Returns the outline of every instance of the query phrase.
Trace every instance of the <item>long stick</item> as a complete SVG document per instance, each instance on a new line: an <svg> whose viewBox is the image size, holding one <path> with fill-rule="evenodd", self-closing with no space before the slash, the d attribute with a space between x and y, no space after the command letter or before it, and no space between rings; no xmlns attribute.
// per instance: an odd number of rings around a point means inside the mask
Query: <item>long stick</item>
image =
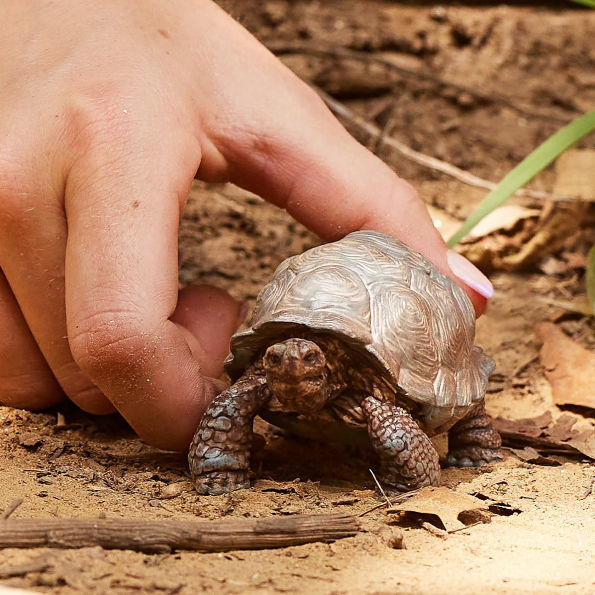
<svg viewBox="0 0 595 595"><path fill-rule="evenodd" d="M124 549L155 553L165 553L179 549L211 552L238 549L258 549L284 547L319 541L331 541L355 535L360 529L358 521L352 516L341 514L325 514L321 515L300 515L251 519L228 519L209 521L96 519L12 519L0 521L0 548L50 547L71 548L98 546L108 549Z"/></svg>
<svg viewBox="0 0 595 595"><path fill-rule="evenodd" d="M486 180L446 162L412 149L400 141L389 135L383 135L382 130L373 123L353 112L343 103L335 99L315 85L311 85L335 115L356 126L368 134L374 139L379 139L379 144L389 146L411 161L430 169L444 173L468 185L492 191L497 185L496 183ZM516 191L514 195L543 200L566 202L576 201L576 197L557 196L547 192L523 188ZM595 202L595 197L588 197L580 200L588 202Z"/></svg>

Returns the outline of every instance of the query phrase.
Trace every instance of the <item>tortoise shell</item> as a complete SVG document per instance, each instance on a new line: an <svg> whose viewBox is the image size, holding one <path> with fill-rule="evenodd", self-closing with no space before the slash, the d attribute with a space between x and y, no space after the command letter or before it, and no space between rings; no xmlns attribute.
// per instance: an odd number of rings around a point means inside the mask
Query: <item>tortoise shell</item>
<svg viewBox="0 0 595 595"><path fill-rule="evenodd" d="M437 270L427 259L392 237L378 231L357 231L338 241L316 247L282 262L276 270L272 279L259 294L249 328L234 335L231 342L231 353L226 362L227 371L234 380L270 345L295 333L304 336L304 332L327 333L344 341L346 349L357 349L396 385L413 401L427 408L447 408L459 416L484 395L488 377L494 366L494 361L474 345L475 317L472 303L461 288Z"/></svg>

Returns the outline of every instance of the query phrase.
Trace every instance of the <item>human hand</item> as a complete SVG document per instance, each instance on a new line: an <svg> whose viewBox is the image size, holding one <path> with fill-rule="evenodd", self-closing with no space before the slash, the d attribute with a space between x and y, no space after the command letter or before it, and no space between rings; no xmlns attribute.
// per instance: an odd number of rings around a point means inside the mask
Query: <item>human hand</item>
<svg viewBox="0 0 595 595"><path fill-rule="evenodd" d="M185 449L204 409L220 386L216 379L231 335L241 318L240 305L224 292L204 287L177 292L177 226L192 179L235 182L281 207L324 238L332 241L355 229L372 228L391 233L427 256L445 273L461 283L481 313L486 297L492 287L465 261L449 260L446 248L415 191L346 133L316 95L240 26L209 0L124 0L28 3L7 0L0 8L4 28L0 43L0 306L0 403L41 409L60 401L64 393L84 410L95 413L120 412L144 440L161 448Z"/></svg>

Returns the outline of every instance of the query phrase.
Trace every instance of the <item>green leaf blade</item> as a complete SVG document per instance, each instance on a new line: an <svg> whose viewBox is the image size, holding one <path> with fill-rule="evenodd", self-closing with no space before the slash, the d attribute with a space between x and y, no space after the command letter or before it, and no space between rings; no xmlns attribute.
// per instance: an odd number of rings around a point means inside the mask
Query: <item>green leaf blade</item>
<svg viewBox="0 0 595 595"><path fill-rule="evenodd" d="M449 248L455 245L478 223L488 214L503 203L508 197L527 183L541 171L551 163L562 153L586 135L595 130L595 111L591 111L571 122L546 140L503 178L496 188L487 195L477 208L465 221L461 227L448 241Z"/></svg>
<svg viewBox="0 0 595 595"><path fill-rule="evenodd" d="M572 2L586 6L591 8L595 8L595 0L571 0Z"/></svg>

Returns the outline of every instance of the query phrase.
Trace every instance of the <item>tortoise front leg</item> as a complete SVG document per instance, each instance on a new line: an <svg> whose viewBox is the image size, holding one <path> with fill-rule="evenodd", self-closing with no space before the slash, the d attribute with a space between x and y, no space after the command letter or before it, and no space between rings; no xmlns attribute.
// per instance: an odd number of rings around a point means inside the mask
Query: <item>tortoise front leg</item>
<svg viewBox="0 0 595 595"><path fill-rule="evenodd" d="M458 422L449 430L448 437L449 448L447 460L449 465L465 467L485 465L495 460L501 460L501 455L499 450L501 446L501 437L495 429L491 418L485 411L484 399L473 407L465 417Z"/></svg>
<svg viewBox="0 0 595 595"><path fill-rule="evenodd" d="M370 396L363 401L362 407L365 414L370 438L374 449L381 459L381 480L389 486L399 491L407 491L428 485L438 485L440 478L439 456L429 438L420 428L408 412L404 409Z"/></svg>
<svg viewBox="0 0 595 595"><path fill-rule="evenodd" d="M201 420L190 446L188 457L190 471L199 494L217 495L249 487L250 452L253 434L252 426L254 417L270 397L265 377L249 376L242 378L230 387L218 395L207 409Z"/></svg>

